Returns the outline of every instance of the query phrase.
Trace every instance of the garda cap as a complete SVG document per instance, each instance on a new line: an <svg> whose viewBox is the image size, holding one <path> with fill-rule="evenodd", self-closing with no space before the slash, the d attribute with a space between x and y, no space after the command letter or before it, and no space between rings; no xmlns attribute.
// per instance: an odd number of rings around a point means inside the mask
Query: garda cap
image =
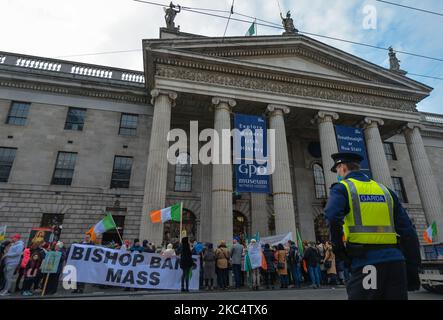
<svg viewBox="0 0 443 320"><path fill-rule="evenodd" d="M331 169L332 172L337 173L336 169L339 164L346 163L360 163L363 161L363 157L361 155L354 153L335 153L337 154L332 154L331 156L334 161L334 165Z"/></svg>

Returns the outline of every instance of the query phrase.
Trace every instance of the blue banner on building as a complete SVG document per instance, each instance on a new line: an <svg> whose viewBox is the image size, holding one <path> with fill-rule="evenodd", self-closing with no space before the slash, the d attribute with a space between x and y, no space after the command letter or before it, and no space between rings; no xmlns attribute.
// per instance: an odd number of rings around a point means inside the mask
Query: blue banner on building
<svg viewBox="0 0 443 320"><path fill-rule="evenodd" d="M248 192L255 193L270 193L269 178L267 163L267 128L265 117L238 114L234 114L234 128L237 129L234 134L233 159L234 157L235 190L239 193L244 193Z"/></svg>
<svg viewBox="0 0 443 320"><path fill-rule="evenodd" d="M339 152L347 152L356 153L362 156L364 160L362 161L361 166L361 170L372 179L372 175L369 166L363 130L358 128L335 125L338 149Z"/></svg>

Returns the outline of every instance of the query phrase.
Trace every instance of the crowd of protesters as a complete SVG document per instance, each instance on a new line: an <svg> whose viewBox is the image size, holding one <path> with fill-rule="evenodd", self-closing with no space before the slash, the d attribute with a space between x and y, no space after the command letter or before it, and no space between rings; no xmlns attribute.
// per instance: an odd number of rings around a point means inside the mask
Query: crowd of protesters
<svg viewBox="0 0 443 320"><path fill-rule="evenodd" d="M192 269L195 265L192 256L200 255L200 289L211 290L218 290L249 288L256 290L260 288L275 289L278 285L280 289L329 286L344 285L350 276L343 261L337 260L333 252L331 243L327 242L323 243L303 242L303 248L299 248L293 240L273 246L258 242L253 238L248 244L238 238L233 239L233 244L229 249L225 241L221 241L216 247L211 243L200 243L185 236L181 242L177 240L162 247L158 247L146 240L135 239L132 243L127 240L120 244L114 242L108 243L106 247L123 251L145 253L157 253L169 258L174 257L179 257L182 271L181 286L182 291L189 291L189 276ZM33 243L27 248L17 233L9 240L3 241L0 246L0 296L7 295L11 292L20 293L25 296L30 296L43 290L45 275L39 270L48 251L61 251L61 259L56 273L49 274L45 294L56 294L61 274L69 252L61 241ZM245 270L245 258L249 250L254 247L260 250L266 263L263 266ZM86 234L81 244L92 245L99 245ZM84 293L85 283L77 283L77 288L72 293ZM231 287L229 277L233 278ZM129 291L130 287L123 290Z"/></svg>
<svg viewBox="0 0 443 320"><path fill-rule="evenodd" d="M201 289L212 290L226 290L229 286L229 276L232 269L234 289L249 287L254 290L258 290L261 286L267 289L275 289L278 285L280 289L299 288L310 286L315 289L325 286L331 286L344 285L349 278L349 272L345 266L344 262L336 259L330 242L323 242L313 243L303 242L303 248L298 248L296 244L292 241L274 246L267 244L260 244L266 264L262 267L245 270L244 260L250 247L258 244L254 238L248 245L240 243L239 239L234 239L231 249L227 248L225 241L221 241L215 251L212 244L207 244L202 251L203 275ZM214 278L216 278L217 287L214 286Z"/></svg>
<svg viewBox="0 0 443 320"><path fill-rule="evenodd" d="M19 234L15 234L10 240L3 241L0 246L0 296L9 295L11 291L20 292L24 296L29 296L42 291L44 286L44 282L46 282L46 294L56 294L63 264L67 256L64 244L60 241L33 243L30 246L26 247ZM61 261L55 273L48 274L47 281L44 281L44 276L41 271L41 266L46 254L50 251L56 251L61 252ZM17 276L15 280L14 285L14 276Z"/></svg>

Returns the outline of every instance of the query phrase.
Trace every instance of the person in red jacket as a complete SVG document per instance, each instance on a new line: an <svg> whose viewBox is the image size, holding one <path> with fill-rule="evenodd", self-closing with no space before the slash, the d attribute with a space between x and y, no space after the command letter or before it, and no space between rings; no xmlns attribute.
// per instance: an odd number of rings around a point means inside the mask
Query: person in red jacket
<svg viewBox="0 0 443 320"><path fill-rule="evenodd" d="M22 258L18 270L18 277L16 281L15 290L15 292L21 292L20 283L24 275L26 266L29 261L31 254L30 248L28 246L23 252Z"/></svg>

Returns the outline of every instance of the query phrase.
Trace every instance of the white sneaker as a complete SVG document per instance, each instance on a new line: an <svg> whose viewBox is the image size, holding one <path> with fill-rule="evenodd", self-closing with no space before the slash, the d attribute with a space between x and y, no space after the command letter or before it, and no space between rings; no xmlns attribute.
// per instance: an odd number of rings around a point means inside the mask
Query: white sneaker
<svg viewBox="0 0 443 320"><path fill-rule="evenodd" d="M11 294L7 291L2 291L0 294L0 296L7 296Z"/></svg>

